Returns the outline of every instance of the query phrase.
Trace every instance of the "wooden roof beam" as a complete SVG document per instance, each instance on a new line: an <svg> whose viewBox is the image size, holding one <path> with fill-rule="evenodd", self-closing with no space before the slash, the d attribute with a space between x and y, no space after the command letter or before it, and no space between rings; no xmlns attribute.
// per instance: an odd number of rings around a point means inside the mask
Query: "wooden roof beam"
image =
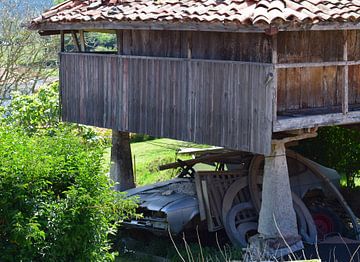
<svg viewBox="0 0 360 262"><path fill-rule="evenodd" d="M116 22L98 21L96 22L84 22L62 23L52 23L34 24L27 26L31 30L39 30L42 35L49 34L45 31L49 31L53 34L59 34L61 30L65 31L78 30L91 30L95 31L104 30L136 30L169 30L192 31L213 31L253 33L265 33L269 34L269 27L271 28L271 32L274 33L286 31L303 31L312 30L316 31L337 30L360 30L360 23L334 23L318 24L314 25L310 24L303 24L291 25L287 24L281 25L244 25L232 23L227 24L219 22L208 23L198 22L184 22L180 23L156 21L152 23L143 21L122 21Z"/></svg>

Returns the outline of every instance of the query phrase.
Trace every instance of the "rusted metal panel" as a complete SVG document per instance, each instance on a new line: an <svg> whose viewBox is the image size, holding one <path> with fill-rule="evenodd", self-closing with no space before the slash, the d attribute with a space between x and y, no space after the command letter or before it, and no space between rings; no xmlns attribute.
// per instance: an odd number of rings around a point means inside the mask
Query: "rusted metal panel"
<svg viewBox="0 0 360 262"><path fill-rule="evenodd" d="M120 56L112 55L78 54L67 54L61 53L61 89L63 100L63 119L67 121L139 133L143 133L159 137L166 137L199 143L215 145L258 153L265 154L270 151L272 128L272 112L273 84L271 80L273 66L269 64L258 64L227 61L179 59L165 58Z"/></svg>

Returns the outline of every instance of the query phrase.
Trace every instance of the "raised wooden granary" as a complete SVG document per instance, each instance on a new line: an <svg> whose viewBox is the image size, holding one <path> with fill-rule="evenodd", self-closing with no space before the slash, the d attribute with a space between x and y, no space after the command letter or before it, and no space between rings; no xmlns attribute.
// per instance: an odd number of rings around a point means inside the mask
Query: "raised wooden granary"
<svg viewBox="0 0 360 262"><path fill-rule="evenodd" d="M78 36L79 50L73 53L60 52L62 119L67 121L127 131L214 145L265 154L270 153L271 139L273 133L320 126L360 123L360 4L359 0L330 1L264 0L258 1L232 0L182 1L166 0L156 1L76 0L66 2L54 7L32 21L30 27L45 35L54 34L71 34ZM117 54L87 53L82 42L86 31L97 31L117 34L118 44Z"/></svg>
<svg viewBox="0 0 360 262"><path fill-rule="evenodd" d="M285 239L297 239L296 219L292 204L285 153L285 139L279 144L273 142L289 133L298 134L321 126L338 125L360 125L360 0L183 0L71 0L54 7L32 21L28 27L44 35L61 34L60 72L62 120L130 132L140 133L218 146L266 155L261 209L259 223L259 232L269 238L278 237L274 223L270 224L275 216L280 222L277 226L285 231ZM96 53L87 51L84 34L95 31L117 34L117 51L112 53ZM71 35L77 47L76 52L64 52L64 35Z"/></svg>

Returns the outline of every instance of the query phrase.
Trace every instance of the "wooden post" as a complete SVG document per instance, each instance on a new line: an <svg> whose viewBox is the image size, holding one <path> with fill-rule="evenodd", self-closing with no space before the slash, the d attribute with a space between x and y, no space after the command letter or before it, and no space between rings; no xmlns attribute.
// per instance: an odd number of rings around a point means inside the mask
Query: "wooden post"
<svg viewBox="0 0 360 262"><path fill-rule="evenodd" d="M348 100L349 92L349 76L348 72L349 68L347 61L348 63L348 45L347 36L347 32L345 29L344 34L344 40L343 55L343 59L346 63L343 70L344 70L344 77L343 88L342 95L343 93L342 100L342 111L344 115L348 114L349 110L349 104Z"/></svg>
<svg viewBox="0 0 360 262"><path fill-rule="evenodd" d="M122 55L123 53L123 31L119 30L116 31L117 41L117 53L118 55Z"/></svg>
<svg viewBox="0 0 360 262"><path fill-rule="evenodd" d="M135 187L133 172L132 160L130 142L130 137L128 132L124 132L113 130L112 133L112 139L111 162L111 167L110 176L113 181L117 183L114 187L114 190L119 191L123 191Z"/></svg>
<svg viewBox="0 0 360 262"><path fill-rule="evenodd" d="M64 52L65 50L65 38L64 31L60 31L61 37L61 52Z"/></svg>
<svg viewBox="0 0 360 262"><path fill-rule="evenodd" d="M76 34L74 31L70 34L72 34L73 40L76 46L78 52L82 51L81 50L80 44Z"/></svg>
<svg viewBox="0 0 360 262"><path fill-rule="evenodd" d="M85 38L84 31L82 30L79 31L80 44L80 48L81 52L85 52L86 51Z"/></svg>
<svg viewBox="0 0 360 262"><path fill-rule="evenodd" d="M277 120L277 95L278 75L278 71L277 67L278 61L278 53L277 34L273 35L272 36L272 63L274 66L274 72L273 81L274 85L273 96L273 122L274 124Z"/></svg>

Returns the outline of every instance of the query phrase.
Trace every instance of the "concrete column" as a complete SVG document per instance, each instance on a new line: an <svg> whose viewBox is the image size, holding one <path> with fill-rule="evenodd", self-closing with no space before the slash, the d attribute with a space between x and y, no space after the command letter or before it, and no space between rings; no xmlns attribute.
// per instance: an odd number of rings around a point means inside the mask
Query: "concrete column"
<svg viewBox="0 0 360 262"><path fill-rule="evenodd" d="M260 261L267 260L271 261L275 258L282 257L299 250L303 248L303 244L298 233L297 221L295 212L293 206L288 170L286 157L285 140L274 140L272 144L272 151L270 155L265 157L264 174L262 188L262 202L259 217L258 234L250 239L250 250L244 261Z"/></svg>
<svg viewBox="0 0 360 262"><path fill-rule="evenodd" d="M265 238L292 238L298 236L298 232L296 216L293 206L286 156L285 143L281 142L273 143L271 155L265 157L264 176L262 190L262 201L259 219L259 223L258 232Z"/></svg>
<svg viewBox="0 0 360 262"><path fill-rule="evenodd" d="M110 176L113 181L117 182L114 188L117 191L123 191L135 187L133 171L132 161L129 132L121 132L113 129L112 136L111 164Z"/></svg>

